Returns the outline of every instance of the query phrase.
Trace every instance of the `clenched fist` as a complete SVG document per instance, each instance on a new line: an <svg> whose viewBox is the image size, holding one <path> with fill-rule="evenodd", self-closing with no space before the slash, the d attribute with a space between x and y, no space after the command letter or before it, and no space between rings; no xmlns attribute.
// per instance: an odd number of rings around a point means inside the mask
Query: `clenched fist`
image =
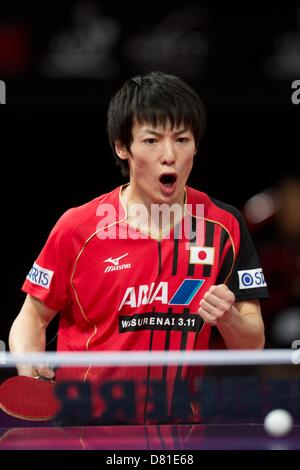
<svg viewBox="0 0 300 470"><path fill-rule="evenodd" d="M199 314L205 322L211 325L216 325L220 322L226 321L226 319L230 316L231 310L235 302L235 295L228 288L225 284L211 286L204 296L200 303L198 312Z"/></svg>

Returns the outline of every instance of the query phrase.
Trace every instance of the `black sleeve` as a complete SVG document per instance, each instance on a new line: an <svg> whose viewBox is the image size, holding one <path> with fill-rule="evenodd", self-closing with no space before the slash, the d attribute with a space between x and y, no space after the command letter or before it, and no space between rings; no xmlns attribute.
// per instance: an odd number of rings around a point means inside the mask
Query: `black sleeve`
<svg viewBox="0 0 300 470"><path fill-rule="evenodd" d="M234 292L237 301L261 299L268 297L268 292L262 269L260 263L256 250L244 219L240 212L236 208L234 211L234 217L238 220L240 229L240 244L233 268L227 283L228 288Z"/></svg>

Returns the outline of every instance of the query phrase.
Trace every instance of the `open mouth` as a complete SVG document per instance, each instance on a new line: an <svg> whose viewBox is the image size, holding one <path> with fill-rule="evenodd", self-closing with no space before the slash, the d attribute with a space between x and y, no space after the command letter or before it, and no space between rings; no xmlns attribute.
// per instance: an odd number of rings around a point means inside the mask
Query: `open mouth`
<svg viewBox="0 0 300 470"><path fill-rule="evenodd" d="M167 186L171 186L176 182L177 178L178 177L174 174L162 174L159 179L159 180L162 184Z"/></svg>

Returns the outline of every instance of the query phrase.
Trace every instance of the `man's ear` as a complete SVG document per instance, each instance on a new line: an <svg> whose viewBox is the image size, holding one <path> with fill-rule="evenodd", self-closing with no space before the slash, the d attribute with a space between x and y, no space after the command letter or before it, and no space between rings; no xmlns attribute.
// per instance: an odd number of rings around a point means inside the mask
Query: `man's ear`
<svg viewBox="0 0 300 470"><path fill-rule="evenodd" d="M119 158L123 160L127 160L128 158L128 152L126 148L125 149L125 145L118 140L116 141L115 142L115 151Z"/></svg>

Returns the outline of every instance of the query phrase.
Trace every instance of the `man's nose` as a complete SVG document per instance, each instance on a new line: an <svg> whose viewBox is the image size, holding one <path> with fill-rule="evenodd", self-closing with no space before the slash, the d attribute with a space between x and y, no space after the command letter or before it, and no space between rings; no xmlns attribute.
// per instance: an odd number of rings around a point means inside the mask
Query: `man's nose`
<svg viewBox="0 0 300 470"><path fill-rule="evenodd" d="M174 144L171 142L168 141L164 143L162 153L162 163L167 164L169 165L174 163L175 159L175 153Z"/></svg>

